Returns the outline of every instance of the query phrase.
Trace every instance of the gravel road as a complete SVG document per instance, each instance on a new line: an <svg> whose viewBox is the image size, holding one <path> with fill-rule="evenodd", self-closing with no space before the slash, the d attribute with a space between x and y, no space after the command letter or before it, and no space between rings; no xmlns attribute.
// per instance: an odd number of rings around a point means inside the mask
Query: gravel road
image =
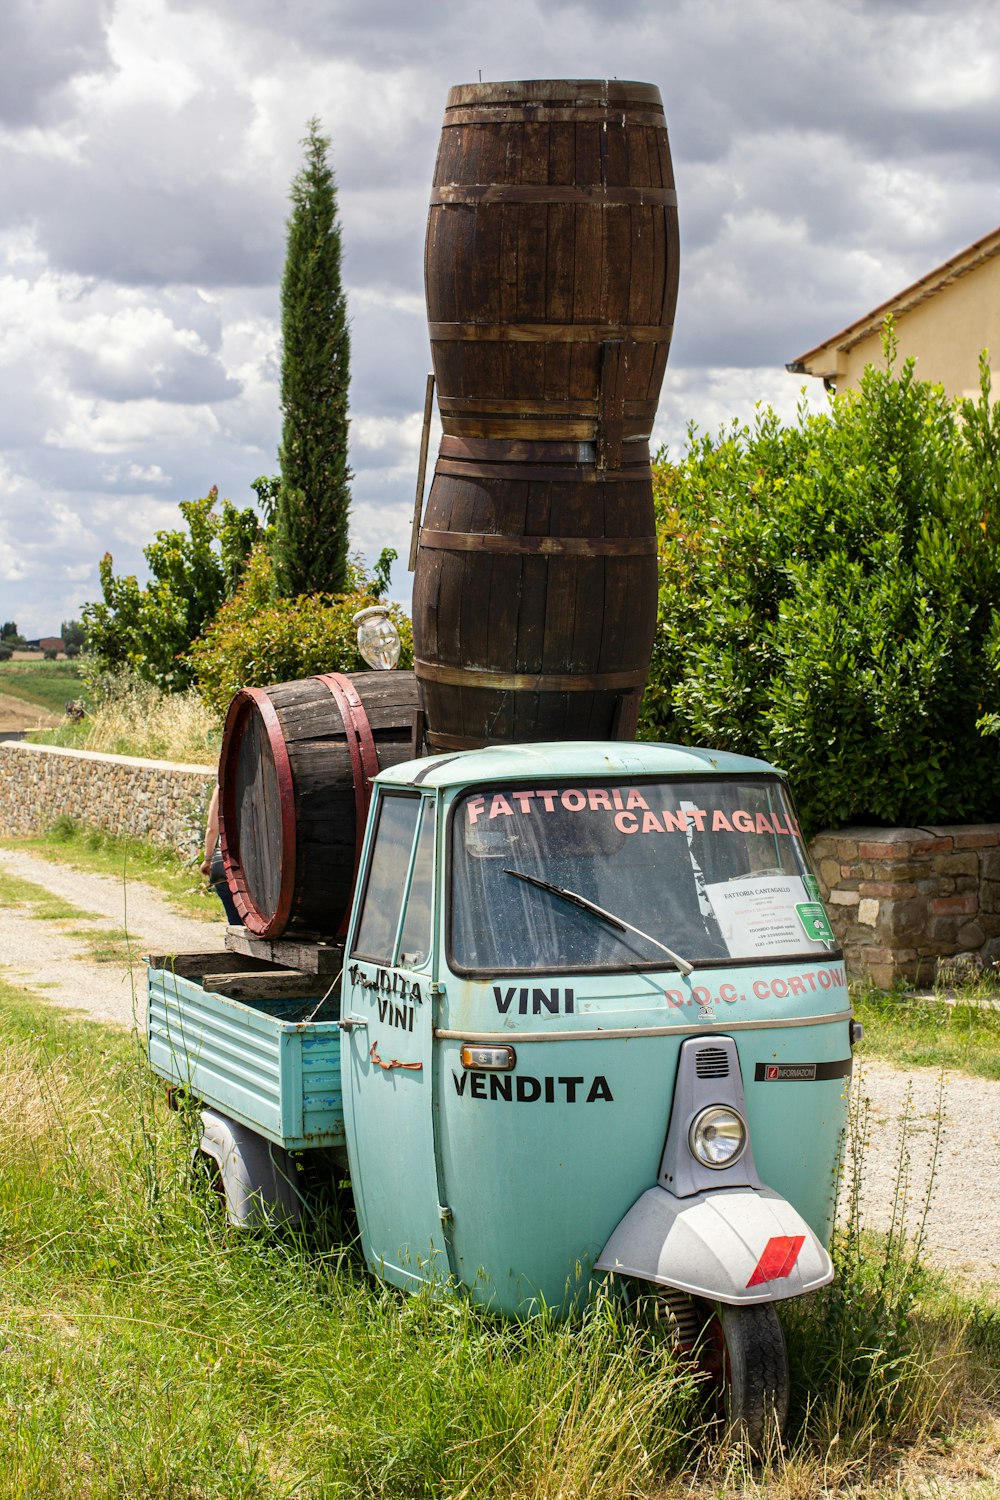
<svg viewBox="0 0 1000 1500"><path fill-rule="evenodd" d="M211 951L224 948L224 917L211 924L179 915L158 892L138 883L82 874L20 852L0 851L0 884L6 871L35 883L91 914L89 922L40 920L24 909L5 909L0 915L0 968L8 979L27 986L57 1004L81 1010L98 1019L128 1026L144 1023L144 975L140 956L147 952ZM944 1083L945 1119L926 1230L927 1256L945 1271L1000 1294L1000 1175L995 1164L1000 1153L1000 1083L953 1074ZM873 1228L888 1228L893 1209L900 1151L900 1126L909 1093L907 1225L918 1228L930 1176L938 1111L939 1078L933 1070L900 1071L878 1060L861 1064L852 1087L870 1101L862 1203L866 1223ZM127 928L136 962L131 972L124 964L89 962L86 939L70 935L85 928L94 932Z"/></svg>

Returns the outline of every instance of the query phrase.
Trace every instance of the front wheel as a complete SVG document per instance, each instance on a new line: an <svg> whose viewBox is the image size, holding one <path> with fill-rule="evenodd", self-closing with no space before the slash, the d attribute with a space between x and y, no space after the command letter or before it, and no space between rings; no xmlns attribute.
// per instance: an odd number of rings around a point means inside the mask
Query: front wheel
<svg viewBox="0 0 1000 1500"><path fill-rule="evenodd" d="M743 1441L755 1453L764 1453L781 1443L789 1406L789 1375L786 1347L779 1319L772 1304L749 1306L721 1306L718 1312L723 1340L725 1409L727 1428L732 1436Z"/></svg>

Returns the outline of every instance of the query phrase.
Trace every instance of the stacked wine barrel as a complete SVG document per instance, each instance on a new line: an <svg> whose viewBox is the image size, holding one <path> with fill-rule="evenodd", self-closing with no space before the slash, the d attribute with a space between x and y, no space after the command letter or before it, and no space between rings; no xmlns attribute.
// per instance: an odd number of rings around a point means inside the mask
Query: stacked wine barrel
<svg viewBox="0 0 1000 1500"><path fill-rule="evenodd" d="M632 737L648 672L656 617L657 575L649 441L668 353L677 288L678 249L675 191L661 98L653 85L614 81L539 81L456 87L449 94L432 192L425 251L426 296L443 437L419 541L413 589L415 664L431 749L459 749L497 742Z"/></svg>
<svg viewBox="0 0 1000 1500"><path fill-rule="evenodd" d="M249 933L266 939L300 931L335 938L343 935L354 888L374 774L411 757L418 689L412 671L327 674L265 688L245 687L233 698L228 711L220 760L220 799L223 858L228 882Z"/></svg>

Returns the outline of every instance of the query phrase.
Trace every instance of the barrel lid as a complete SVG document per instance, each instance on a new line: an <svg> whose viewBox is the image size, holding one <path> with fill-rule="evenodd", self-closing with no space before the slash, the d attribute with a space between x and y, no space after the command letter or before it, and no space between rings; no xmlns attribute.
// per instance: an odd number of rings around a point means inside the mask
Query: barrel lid
<svg viewBox="0 0 1000 1500"><path fill-rule="evenodd" d="M446 108L465 108L478 105L499 106L523 103L574 105L638 105L662 108L660 89L654 84L624 80L562 80L528 80L456 85L449 90Z"/></svg>

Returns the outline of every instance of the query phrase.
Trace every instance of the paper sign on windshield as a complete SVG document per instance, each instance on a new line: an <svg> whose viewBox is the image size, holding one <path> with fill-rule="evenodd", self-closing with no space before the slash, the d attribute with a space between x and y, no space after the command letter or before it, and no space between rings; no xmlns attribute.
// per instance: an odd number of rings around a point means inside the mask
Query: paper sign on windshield
<svg viewBox="0 0 1000 1500"><path fill-rule="evenodd" d="M730 952L751 956L793 952L802 949L804 936L810 944L832 939L828 926L822 935L811 920L807 924L800 916L800 911L823 911L805 900L807 895L801 878L778 875L754 876L706 885L706 893Z"/></svg>

